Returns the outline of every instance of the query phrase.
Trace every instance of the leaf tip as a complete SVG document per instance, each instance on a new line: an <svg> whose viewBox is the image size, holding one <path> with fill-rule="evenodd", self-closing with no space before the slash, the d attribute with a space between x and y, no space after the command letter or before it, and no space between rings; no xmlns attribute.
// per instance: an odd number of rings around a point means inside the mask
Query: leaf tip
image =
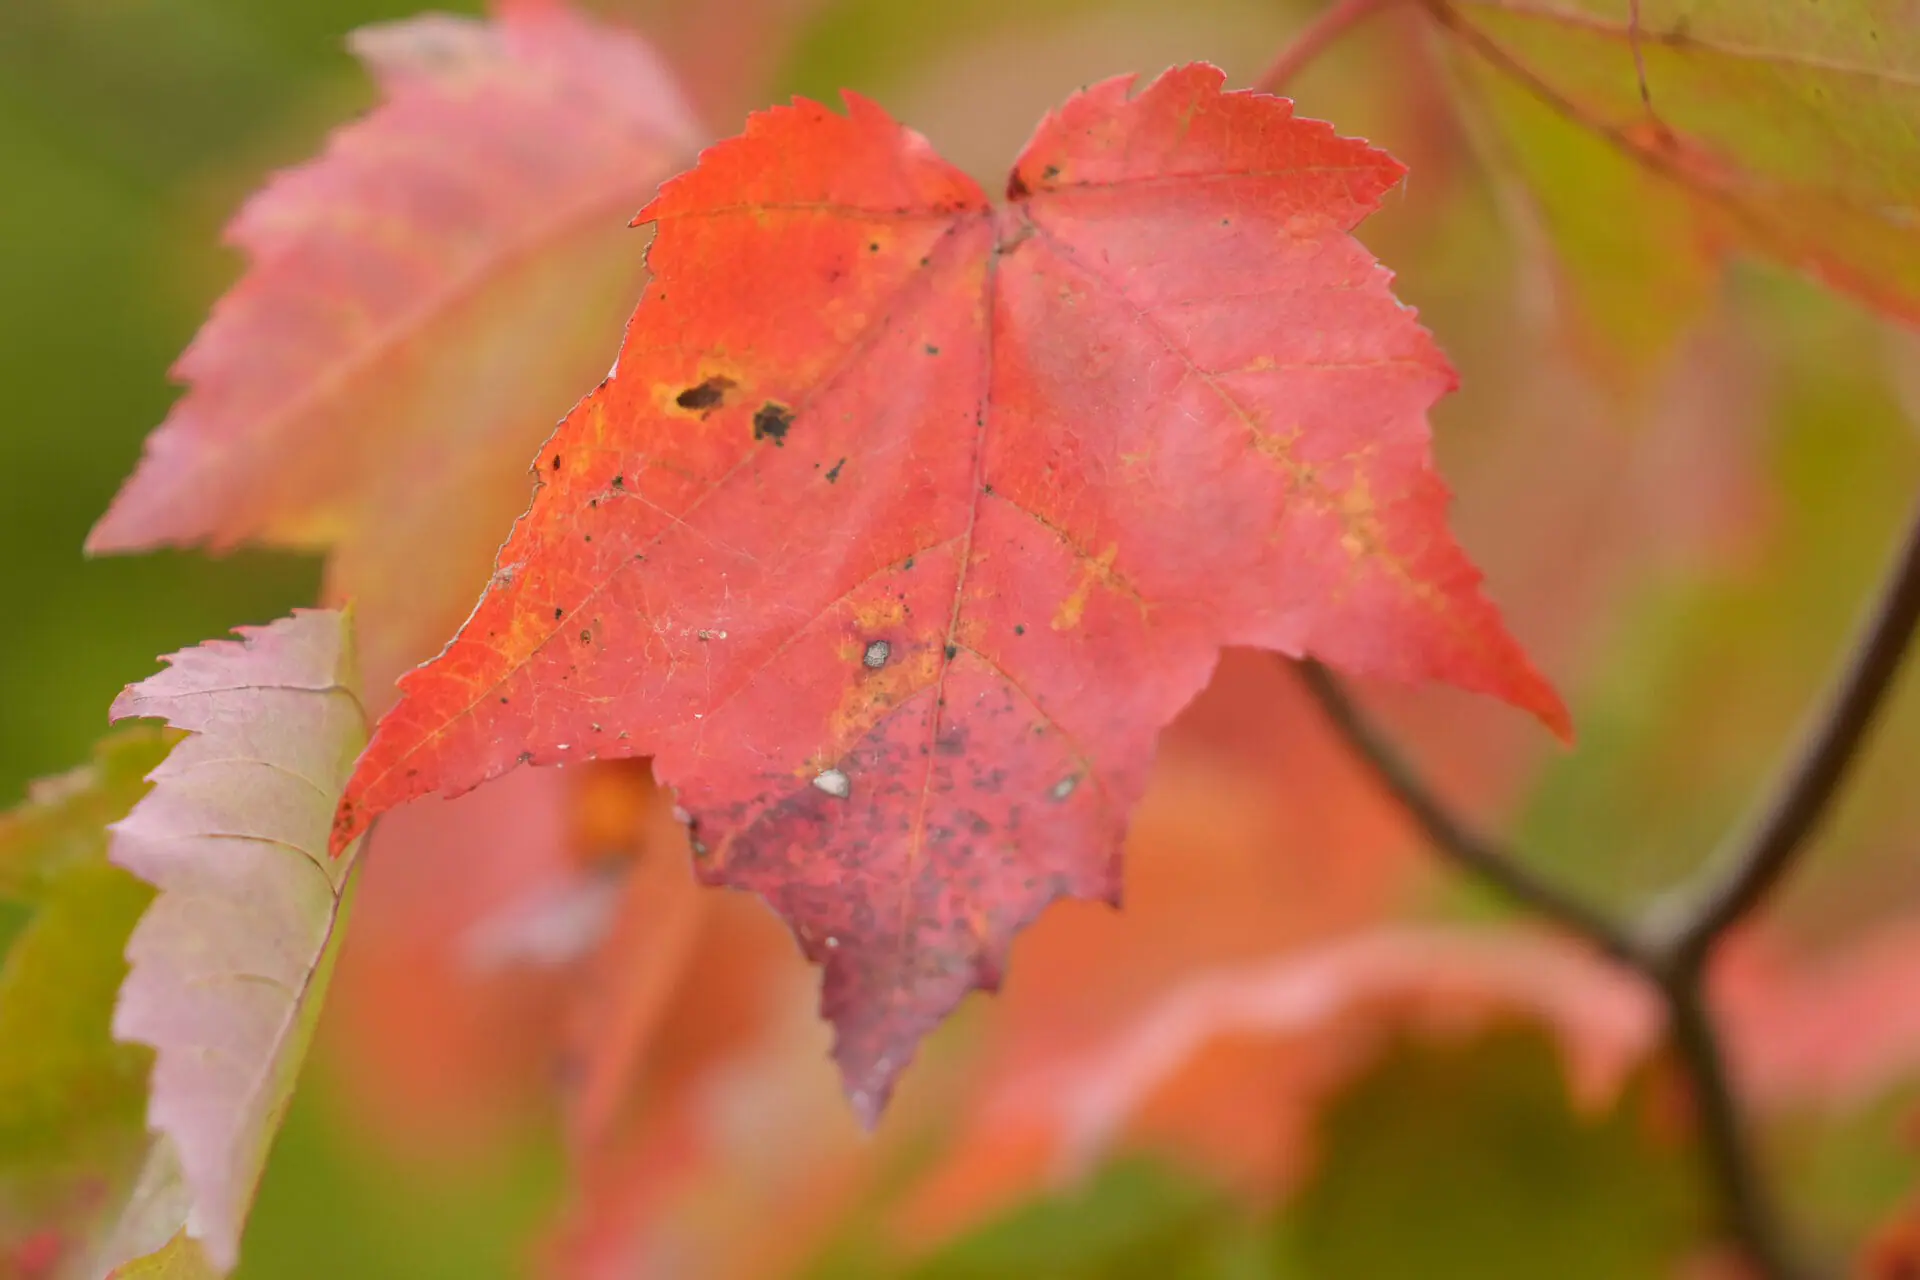
<svg viewBox="0 0 1920 1280"><path fill-rule="evenodd" d="M362 834L366 820L358 799L350 793L341 799L334 812L331 823L328 847L329 857L337 859Z"/></svg>
<svg viewBox="0 0 1920 1280"><path fill-rule="evenodd" d="M873 1135L884 1116L899 1076L905 1064L891 1065L885 1057L857 1068L844 1059L840 1061L843 1091L852 1112L863 1133Z"/></svg>
<svg viewBox="0 0 1920 1280"><path fill-rule="evenodd" d="M1527 674L1529 678L1515 700L1517 704L1534 715L1564 746L1573 747L1576 736L1571 713L1565 701L1554 686L1543 676L1530 669Z"/></svg>

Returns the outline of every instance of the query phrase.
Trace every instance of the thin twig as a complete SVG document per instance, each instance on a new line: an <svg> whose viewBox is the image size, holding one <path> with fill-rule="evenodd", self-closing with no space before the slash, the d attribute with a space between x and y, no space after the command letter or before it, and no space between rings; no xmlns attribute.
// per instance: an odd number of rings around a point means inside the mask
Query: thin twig
<svg viewBox="0 0 1920 1280"><path fill-rule="evenodd" d="M1638 969L1640 962L1633 936L1585 901L1537 876L1520 855L1471 830L1423 780L1418 770L1354 702L1336 676L1315 660L1305 659L1297 665L1304 684L1353 751L1360 756L1441 854L1505 892L1512 899L1559 923L1615 959Z"/></svg>
<svg viewBox="0 0 1920 1280"><path fill-rule="evenodd" d="M1601 950L1652 986L1666 1008L1674 1063L1684 1076L1696 1106L1703 1160L1727 1227L1763 1280L1794 1280L1799 1275L1773 1211L1727 1075L1722 1051L1704 1006L1699 968L1675 968L1640 943L1641 931L1623 929L1583 901L1535 876L1520 855L1477 835L1441 801L1389 739L1361 712L1334 675L1314 661L1296 664L1304 682L1355 754L1368 764L1394 799L1409 813L1442 855Z"/></svg>
<svg viewBox="0 0 1920 1280"><path fill-rule="evenodd" d="M1723 1051L1696 971L1671 982L1654 979L1667 1010L1669 1043L1677 1066L1688 1083L1704 1166L1728 1230L1762 1280L1800 1280L1805 1274L1787 1240L1729 1077Z"/></svg>
<svg viewBox="0 0 1920 1280"><path fill-rule="evenodd" d="M1336 0L1297 34L1252 85L1256 91L1278 94L1286 84L1329 45L1356 24L1382 10L1401 2L1401 0Z"/></svg>
<svg viewBox="0 0 1920 1280"><path fill-rule="evenodd" d="M1731 926L1754 912L1784 876L1833 802L1877 715L1920 625L1920 512L1917 508L1898 554L1838 678L1796 753L1739 837L1728 842L1696 881L1657 900L1630 930L1623 930L1591 907L1534 875L1519 855L1477 834L1448 808L1382 731L1369 721L1330 672L1310 660L1298 666L1305 684L1350 745L1446 857L1630 967L1656 988L1668 1011L1670 1044L1694 1098L1704 1160L1730 1230L1765 1280L1791 1280L1801 1273L1773 1207L1729 1080L1724 1057L1704 1001L1706 960Z"/></svg>
<svg viewBox="0 0 1920 1280"><path fill-rule="evenodd" d="M1716 939L1732 924L1752 912L1780 880L1833 801L1895 679L1920 622L1920 508L1916 510L1903 543L1829 697L1805 733L1803 744L1763 800L1754 818L1707 865L1697 883L1683 887L1654 904L1641 937L1673 969L1699 968Z"/></svg>

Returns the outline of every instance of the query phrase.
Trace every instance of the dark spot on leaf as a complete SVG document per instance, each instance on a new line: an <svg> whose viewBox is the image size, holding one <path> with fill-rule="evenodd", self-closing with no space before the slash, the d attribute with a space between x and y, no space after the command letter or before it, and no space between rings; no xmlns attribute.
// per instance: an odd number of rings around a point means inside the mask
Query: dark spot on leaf
<svg viewBox="0 0 1920 1280"><path fill-rule="evenodd" d="M561 620L564 616L564 609L561 607L555 607L553 614L555 620Z"/></svg>
<svg viewBox="0 0 1920 1280"><path fill-rule="evenodd" d="M1042 176L1044 180L1050 181L1058 177L1061 171L1059 166L1050 164L1044 168Z"/></svg>
<svg viewBox="0 0 1920 1280"><path fill-rule="evenodd" d="M792 409L769 400L755 412L753 420L753 434L755 439L771 438L779 448L784 446L784 439L793 422Z"/></svg>
<svg viewBox="0 0 1920 1280"><path fill-rule="evenodd" d="M951 660L957 657L958 649L957 645L949 643L945 647L944 651L946 659Z"/></svg>
<svg viewBox="0 0 1920 1280"><path fill-rule="evenodd" d="M869 252L877 253L880 248L879 242L869 242L868 248Z"/></svg>
<svg viewBox="0 0 1920 1280"><path fill-rule="evenodd" d="M592 634L590 629L582 629L579 634L579 638L582 644L590 643L592 638Z"/></svg>
<svg viewBox="0 0 1920 1280"><path fill-rule="evenodd" d="M825 475L825 479L830 483L836 482L847 459L846 457L841 457Z"/></svg>
<svg viewBox="0 0 1920 1280"><path fill-rule="evenodd" d="M611 479L611 487L616 490L624 489L624 476L617 474Z"/></svg>
<svg viewBox="0 0 1920 1280"><path fill-rule="evenodd" d="M531 751L524 750L517 756L517 763L524 765L532 763L534 757Z"/></svg>
<svg viewBox="0 0 1920 1280"><path fill-rule="evenodd" d="M911 570L914 566L915 562L915 558L910 556L904 562L902 567L906 570Z"/></svg>
<svg viewBox="0 0 1920 1280"><path fill-rule="evenodd" d="M1024 635L1025 632L1025 628L1023 624L1016 624L1014 627L1014 631L1016 635Z"/></svg>
<svg viewBox="0 0 1920 1280"><path fill-rule="evenodd" d="M562 462L561 456L557 454L552 457L550 464L550 469L557 472L561 468Z"/></svg>
<svg viewBox="0 0 1920 1280"><path fill-rule="evenodd" d="M1022 174L1016 170L1010 177L1006 191L1008 200L1021 200L1026 198L1032 193Z"/></svg>
<svg viewBox="0 0 1920 1280"><path fill-rule="evenodd" d="M509 698L503 695L499 699L500 704L505 705L509 704Z"/></svg>
<svg viewBox="0 0 1920 1280"><path fill-rule="evenodd" d="M931 356L937 356L940 350L938 346L929 343L924 346L925 353Z"/></svg>
<svg viewBox="0 0 1920 1280"><path fill-rule="evenodd" d="M732 379L722 376L713 376L696 385L682 391L675 397L675 403L681 408L705 413L721 405L727 392L736 385Z"/></svg>

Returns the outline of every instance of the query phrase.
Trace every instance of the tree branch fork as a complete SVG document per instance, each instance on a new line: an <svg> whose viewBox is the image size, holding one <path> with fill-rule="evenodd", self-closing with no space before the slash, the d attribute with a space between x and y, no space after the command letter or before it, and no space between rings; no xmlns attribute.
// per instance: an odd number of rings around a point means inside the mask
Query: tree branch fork
<svg viewBox="0 0 1920 1280"><path fill-rule="evenodd" d="M1349 695L1339 678L1311 658L1298 662L1298 674L1332 725L1443 858L1523 907L1580 939L1654 988L1665 1008L1669 1051L1693 1096L1705 1175L1718 1201L1726 1229L1761 1280L1800 1280L1814 1274L1793 1247L1774 1204L1734 1088L1704 988L1708 965L1731 929L1758 911L1801 857L1830 809L1891 690L1920 620L1920 512L1917 506L1897 554L1826 697L1814 706L1798 742L1742 824L1729 834L1692 877L1659 896L1633 918L1621 921L1540 873L1519 852L1477 830L1442 799L1413 762ZM1405 5L1424 9L1446 26L1446 0L1332 0L1253 81L1254 89L1273 94L1352 28L1383 11ZM1638 65L1638 3L1631 28Z"/></svg>
<svg viewBox="0 0 1920 1280"><path fill-rule="evenodd" d="M1815 708L1795 748L1751 813L1691 879L1658 897L1635 918L1622 922L1536 872L1522 854L1478 832L1437 794L1410 760L1353 700L1338 677L1310 658L1297 664L1302 681L1335 729L1443 857L1514 902L1560 926L1643 979L1658 992L1667 1013L1669 1045L1694 1094L1704 1157L1730 1230L1765 1280L1796 1280L1807 1273L1789 1245L1753 1151L1706 999L1704 976L1710 959L1733 927L1755 913L1798 861L1836 797L1891 689L1920 621L1920 514L1916 509L1897 555L1829 693Z"/></svg>

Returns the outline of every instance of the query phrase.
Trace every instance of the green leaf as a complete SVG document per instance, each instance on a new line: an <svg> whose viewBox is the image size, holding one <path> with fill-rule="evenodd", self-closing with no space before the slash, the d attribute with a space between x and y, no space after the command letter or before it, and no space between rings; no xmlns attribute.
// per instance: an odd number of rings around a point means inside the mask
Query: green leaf
<svg viewBox="0 0 1920 1280"><path fill-rule="evenodd" d="M1467 1043L1403 1045L1340 1100L1322 1121L1324 1160L1287 1215L1285 1235L1307 1275L1372 1280L1480 1280L1495 1276L1551 1276L1558 1280L1600 1280L1672 1274L1673 1265L1703 1238L1689 1153L1658 1133L1643 1083L1606 1115L1581 1115L1571 1106L1553 1044L1541 1033L1509 1031Z"/></svg>
<svg viewBox="0 0 1920 1280"><path fill-rule="evenodd" d="M822 1263L810 1273L818 1280L852 1280L872 1276L906 1277L910 1280L991 1280L1012 1276L1039 1280L1283 1280L1269 1265L1264 1230L1255 1214L1195 1176L1150 1160L1137 1158L1111 1163L1081 1187L1017 1207L907 1267L888 1257L854 1259L849 1252Z"/></svg>
<svg viewBox="0 0 1920 1280"><path fill-rule="evenodd" d="M1505 153L1532 191L1566 268L1573 296L1592 326L1636 360L1658 355L1705 298L1711 261L1727 248L1770 258L1904 320L1920 319L1920 31L1902 0L1456 0L1434 12L1455 38L1465 82L1490 111Z"/></svg>
<svg viewBox="0 0 1920 1280"><path fill-rule="evenodd" d="M149 1051L114 1041L110 1024L116 991L127 969L121 953L136 920L152 896L149 888L106 861L106 824L124 815L146 790L144 775L167 755L168 741L159 731L143 728L113 734L98 745L92 763L33 787L26 802L0 818L0 899L15 911L20 924L0 958L0 1256L34 1232L51 1228L67 1246L83 1238L95 1210L87 1186L123 1181L138 1158Z"/></svg>

